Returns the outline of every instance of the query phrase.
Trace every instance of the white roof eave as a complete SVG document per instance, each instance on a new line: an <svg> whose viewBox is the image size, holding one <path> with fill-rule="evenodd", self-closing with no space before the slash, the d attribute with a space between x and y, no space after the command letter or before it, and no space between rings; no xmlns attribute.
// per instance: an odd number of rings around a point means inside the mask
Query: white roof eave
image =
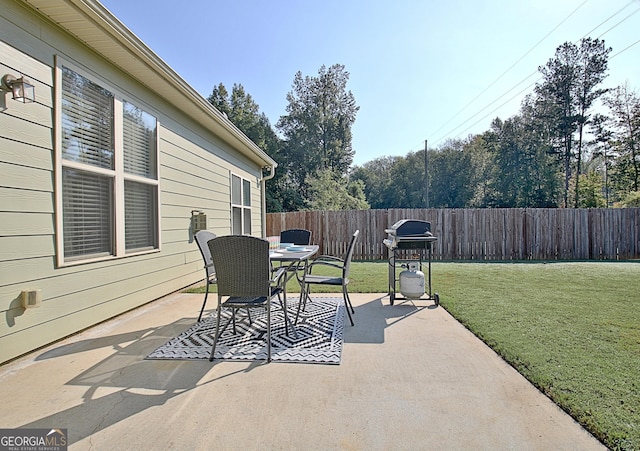
<svg viewBox="0 0 640 451"><path fill-rule="evenodd" d="M24 0L22 1L77 38L119 68L172 103L190 117L212 131L235 149L263 167L276 167L277 163L262 150L190 85L99 2L95 0L59 0L55 2L48 0ZM94 27L87 27L87 23L91 23Z"/></svg>

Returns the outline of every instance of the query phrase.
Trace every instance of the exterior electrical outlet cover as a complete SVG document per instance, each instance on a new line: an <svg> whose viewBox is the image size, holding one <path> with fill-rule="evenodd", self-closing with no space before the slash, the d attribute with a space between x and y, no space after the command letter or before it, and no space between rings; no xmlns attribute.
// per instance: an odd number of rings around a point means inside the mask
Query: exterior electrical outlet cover
<svg viewBox="0 0 640 451"><path fill-rule="evenodd" d="M36 308L41 306L41 300L42 296L41 295L42 291L40 289L34 290L22 291L20 296L21 300L22 307L26 309L32 308Z"/></svg>

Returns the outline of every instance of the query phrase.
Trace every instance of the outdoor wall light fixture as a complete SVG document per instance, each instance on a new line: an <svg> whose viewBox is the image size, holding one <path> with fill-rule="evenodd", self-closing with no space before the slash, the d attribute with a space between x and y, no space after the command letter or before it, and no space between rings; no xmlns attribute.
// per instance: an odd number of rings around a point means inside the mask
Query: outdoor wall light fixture
<svg viewBox="0 0 640 451"><path fill-rule="evenodd" d="M207 218L205 214L201 211L197 210L191 210L191 218L192 230L193 234L197 233L198 231L207 229Z"/></svg>
<svg viewBox="0 0 640 451"><path fill-rule="evenodd" d="M23 77L17 78L11 74L7 74L2 77L1 84L1 89L8 92L11 92L14 100L24 103L35 102L35 87L31 84Z"/></svg>

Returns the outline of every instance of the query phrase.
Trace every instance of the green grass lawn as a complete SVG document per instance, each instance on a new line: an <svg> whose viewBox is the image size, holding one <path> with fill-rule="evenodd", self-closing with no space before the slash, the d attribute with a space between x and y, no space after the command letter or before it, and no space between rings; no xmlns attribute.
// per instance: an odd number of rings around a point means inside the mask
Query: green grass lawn
<svg viewBox="0 0 640 451"><path fill-rule="evenodd" d="M522 374L610 448L640 450L640 263L587 263L459 264L433 264L434 286L439 291L442 305L455 317L484 341Z"/></svg>
<svg viewBox="0 0 640 451"><path fill-rule="evenodd" d="M433 291L438 292L442 306L611 449L640 450L640 262L502 263L448 263L434 262L432 266ZM353 262L351 292L387 292L387 262ZM298 291L297 286L291 285L289 290ZM326 291L341 291L329 287Z"/></svg>

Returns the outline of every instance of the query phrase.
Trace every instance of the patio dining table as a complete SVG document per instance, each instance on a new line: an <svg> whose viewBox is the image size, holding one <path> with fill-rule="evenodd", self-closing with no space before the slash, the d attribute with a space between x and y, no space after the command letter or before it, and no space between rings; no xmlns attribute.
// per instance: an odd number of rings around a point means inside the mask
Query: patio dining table
<svg viewBox="0 0 640 451"><path fill-rule="evenodd" d="M282 283L285 321L287 325L291 325L297 339L297 334L294 323L293 325L288 317L287 296L287 282L295 276L300 284L300 294L299 307L306 295L305 285L301 282L305 277L299 278L299 271L306 275L308 260L316 254L319 249L319 245L302 245L286 248L281 248L270 251L270 260L273 262L279 262L282 266L287 268Z"/></svg>

